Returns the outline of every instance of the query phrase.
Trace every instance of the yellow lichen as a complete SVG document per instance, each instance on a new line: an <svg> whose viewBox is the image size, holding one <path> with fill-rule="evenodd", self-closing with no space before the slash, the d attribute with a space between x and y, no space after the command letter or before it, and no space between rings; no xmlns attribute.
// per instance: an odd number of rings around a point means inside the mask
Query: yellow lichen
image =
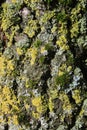
<svg viewBox="0 0 87 130"><path fill-rule="evenodd" d="M33 3L36 2L40 2L40 0L30 0L32 4Z"/></svg>
<svg viewBox="0 0 87 130"><path fill-rule="evenodd" d="M42 103L41 97L36 97L32 99L32 104L37 107L39 107Z"/></svg>
<svg viewBox="0 0 87 130"><path fill-rule="evenodd" d="M73 89L72 96L76 103L77 104L81 103L81 101L80 90L76 90L78 89L74 90Z"/></svg>
<svg viewBox="0 0 87 130"><path fill-rule="evenodd" d="M36 12L36 16L39 17L40 17L40 10L37 9Z"/></svg>
<svg viewBox="0 0 87 130"><path fill-rule="evenodd" d="M46 110L46 106L47 105L43 104L42 98L39 96L40 97L36 97L32 99L32 103L36 108L37 112L40 114Z"/></svg>
<svg viewBox="0 0 87 130"><path fill-rule="evenodd" d="M51 30L52 33L55 33L57 29L56 25L55 27L54 25L53 28Z"/></svg>
<svg viewBox="0 0 87 130"><path fill-rule="evenodd" d="M61 65L58 72L58 75L61 76L66 72L64 71L70 72L72 68L72 66L67 66L65 63Z"/></svg>
<svg viewBox="0 0 87 130"><path fill-rule="evenodd" d="M72 70L72 66L68 66L67 69L68 73L69 72Z"/></svg>
<svg viewBox="0 0 87 130"><path fill-rule="evenodd" d="M0 58L0 75L4 76L6 73L7 71L7 74L11 74L9 73L12 72L14 69L14 65L13 60L8 60L2 55Z"/></svg>
<svg viewBox="0 0 87 130"><path fill-rule="evenodd" d="M22 55L23 54L23 50L22 49L18 47L16 50L17 50L18 55Z"/></svg>
<svg viewBox="0 0 87 130"><path fill-rule="evenodd" d="M60 49L64 50L68 50L69 48L69 46L67 44L67 40L64 35L61 35L57 41L56 43L60 48Z"/></svg>
<svg viewBox="0 0 87 130"><path fill-rule="evenodd" d="M9 48L12 44L13 40L13 38L16 32L19 28L18 24L17 26L12 26L11 29L11 34L8 34L6 33L7 38L9 39L8 46Z"/></svg>
<svg viewBox="0 0 87 130"><path fill-rule="evenodd" d="M41 54L45 53L46 52L48 51L44 48L46 47L44 46L42 47L41 48Z"/></svg>
<svg viewBox="0 0 87 130"><path fill-rule="evenodd" d="M2 22L1 26L3 29L3 31L6 31L9 27L10 26L12 25L11 20L7 17L8 9L8 5L10 4L6 3L3 3L2 5L3 9Z"/></svg>
<svg viewBox="0 0 87 130"><path fill-rule="evenodd" d="M61 37L61 35L66 35L68 31L66 26L66 22L63 22L59 21L59 23L61 26L58 31L58 35L59 33Z"/></svg>
<svg viewBox="0 0 87 130"><path fill-rule="evenodd" d="M30 61L30 62L32 66L35 62L38 51L37 48L30 48L28 51L30 55L31 60Z"/></svg>
<svg viewBox="0 0 87 130"><path fill-rule="evenodd" d="M64 71L59 70L58 73L59 76L62 76L64 73Z"/></svg>
<svg viewBox="0 0 87 130"><path fill-rule="evenodd" d="M14 68L13 60L9 60L7 63L7 69L11 71L15 69Z"/></svg>
<svg viewBox="0 0 87 130"><path fill-rule="evenodd" d="M0 75L4 75L5 73L5 58L6 57L2 56L0 58Z"/></svg>
<svg viewBox="0 0 87 130"><path fill-rule="evenodd" d="M62 66L60 66L58 73L59 76L62 76L66 70L67 67L66 64L62 64Z"/></svg>
<svg viewBox="0 0 87 130"><path fill-rule="evenodd" d="M59 95L59 99L62 101L63 105L63 109L65 113L67 113L71 114L72 110L72 105L71 105L68 97L67 94L66 94L63 92L62 91Z"/></svg>
<svg viewBox="0 0 87 130"><path fill-rule="evenodd" d="M40 118L40 117L39 113L32 111L32 116L36 119Z"/></svg>
<svg viewBox="0 0 87 130"><path fill-rule="evenodd" d="M79 115L81 118L84 114L84 109L82 108L79 114Z"/></svg>
<svg viewBox="0 0 87 130"><path fill-rule="evenodd" d="M16 111L18 114L19 108L18 107L19 101L17 101L16 97L13 92L9 87L5 86L3 87L1 87L0 92L0 116L3 116L1 117L8 115L9 114L8 119L9 123L11 121L13 121L14 123L14 109L16 114ZM15 123L17 123L17 119L15 122ZM4 123L4 120L3 121Z"/></svg>
<svg viewBox="0 0 87 130"><path fill-rule="evenodd" d="M13 123L16 125L18 125L18 116L17 115L13 115Z"/></svg>
<svg viewBox="0 0 87 130"><path fill-rule="evenodd" d="M68 50L69 48L68 44L67 43L67 32L66 21L65 23L63 22L59 22L59 23L61 26L58 31L59 38L58 39L56 42L56 43L60 48L62 50Z"/></svg>
<svg viewBox="0 0 87 130"><path fill-rule="evenodd" d="M81 5L79 4L78 3L76 7L72 9L71 14L71 19L72 21L76 20L77 16L79 13L81 9Z"/></svg>
<svg viewBox="0 0 87 130"><path fill-rule="evenodd" d="M26 4L29 3L31 4L32 3L40 2L42 0L24 0L24 1Z"/></svg>
<svg viewBox="0 0 87 130"><path fill-rule="evenodd" d="M50 90L50 95L52 99L54 99L58 97L58 90L56 89L54 90Z"/></svg>
<svg viewBox="0 0 87 130"><path fill-rule="evenodd" d="M16 3L18 1L16 0L12 0L13 3Z"/></svg>
<svg viewBox="0 0 87 130"><path fill-rule="evenodd" d="M25 81L26 79L26 81L25 85L27 89L29 86L29 79L26 78Z"/></svg>
<svg viewBox="0 0 87 130"><path fill-rule="evenodd" d="M1 104L1 109L4 111L1 113L8 114L9 114L9 105L7 101L5 102L3 102L2 106Z"/></svg>
<svg viewBox="0 0 87 130"><path fill-rule="evenodd" d="M56 90L51 90L49 91L50 95L49 101L48 104L50 112L53 112L54 106L53 100L57 98L58 96L58 90L54 89Z"/></svg>
<svg viewBox="0 0 87 130"><path fill-rule="evenodd" d="M60 115L60 118L61 122L64 122L65 117L64 113L63 115Z"/></svg>
<svg viewBox="0 0 87 130"><path fill-rule="evenodd" d="M46 11L42 17L41 16L40 23L45 23L51 19L55 14L55 11Z"/></svg>
<svg viewBox="0 0 87 130"><path fill-rule="evenodd" d="M27 111L29 109L30 105L29 106L26 102L24 105Z"/></svg>
<svg viewBox="0 0 87 130"><path fill-rule="evenodd" d="M78 22L74 22L76 23L72 24L71 33L71 38L76 37L79 31L79 23Z"/></svg>
<svg viewBox="0 0 87 130"><path fill-rule="evenodd" d="M38 28L37 24L37 20L31 20L28 22L28 26L25 27L24 32L25 33L31 38L35 35L35 31L36 32Z"/></svg>
<svg viewBox="0 0 87 130"><path fill-rule="evenodd" d="M53 101L52 103L52 98L49 98L49 103L48 104L50 112L53 112L54 106Z"/></svg>

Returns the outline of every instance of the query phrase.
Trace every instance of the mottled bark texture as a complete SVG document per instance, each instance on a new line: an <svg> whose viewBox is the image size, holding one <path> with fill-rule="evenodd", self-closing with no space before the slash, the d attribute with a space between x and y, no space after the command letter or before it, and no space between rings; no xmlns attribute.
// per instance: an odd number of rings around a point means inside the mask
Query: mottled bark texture
<svg viewBox="0 0 87 130"><path fill-rule="evenodd" d="M0 130L78 130L87 129L87 4L86 0L8 0L4 0L0 2Z"/></svg>

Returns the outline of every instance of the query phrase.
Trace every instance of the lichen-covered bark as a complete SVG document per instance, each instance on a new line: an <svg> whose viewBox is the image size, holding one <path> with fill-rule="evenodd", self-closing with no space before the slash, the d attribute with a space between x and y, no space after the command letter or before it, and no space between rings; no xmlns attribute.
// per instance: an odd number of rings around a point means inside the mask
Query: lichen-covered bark
<svg viewBox="0 0 87 130"><path fill-rule="evenodd" d="M0 130L78 130L87 129L87 65L87 4L86 0L7 0L0 2Z"/></svg>

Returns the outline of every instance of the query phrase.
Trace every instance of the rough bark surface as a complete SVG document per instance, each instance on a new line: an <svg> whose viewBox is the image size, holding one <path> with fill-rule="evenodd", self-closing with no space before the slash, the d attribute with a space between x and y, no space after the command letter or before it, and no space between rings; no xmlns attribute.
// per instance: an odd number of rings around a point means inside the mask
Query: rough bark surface
<svg viewBox="0 0 87 130"><path fill-rule="evenodd" d="M87 129L87 4L86 0L4 0L0 2L0 130L78 130Z"/></svg>

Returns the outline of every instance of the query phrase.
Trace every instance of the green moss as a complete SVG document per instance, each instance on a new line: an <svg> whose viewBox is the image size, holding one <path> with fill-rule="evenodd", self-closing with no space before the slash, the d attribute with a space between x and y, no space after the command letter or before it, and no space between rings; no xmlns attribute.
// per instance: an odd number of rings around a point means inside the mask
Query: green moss
<svg viewBox="0 0 87 130"><path fill-rule="evenodd" d="M64 6L71 5L72 4L72 0L68 0L64 1L65 0L59 0L59 4L60 3Z"/></svg>
<svg viewBox="0 0 87 130"><path fill-rule="evenodd" d="M69 82L70 79L69 76L68 72L64 72L63 74L59 76L60 75L56 76L55 81L56 85L60 85L62 87L66 86Z"/></svg>
<svg viewBox="0 0 87 130"><path fill-rule="evenodd" d="M32 79L26 79L26 87L28 88L32 88L32 89L36 86L36 82Z"/></svg>
<svg viewBox="0 0 87 130"><path fill-rule="evenodd" d="M67 19L67 13L66 15L65 10L61 11L63 12L58 13L57 17L57 21L65 22Z"/></svg>
<svg viewBox="0 0 87 130"><path fill-rule="evenodd" d="M45 48L47 51L51 51L53 48L54 47L49 44L51 43L47 43L45 44Z"/></svg>
<svg viewBox="0 0 87 130"><path fill-rule="evenodd" d="M34 47L39 48L41 45L42 43L38 38L33 44Z"/></svg>
<svg viewBox="0 0 87 130"><path fill-rule="evenodd" d="M43 0L48 4L46 5L50 6L50 3L54 0Z"/></svg>
<svg viewBox="0 0 87 130"><path fill-rule="evenodd" d="M45 56L40 56L39 61L40 64L43 64L45 60Z"/></svg>

